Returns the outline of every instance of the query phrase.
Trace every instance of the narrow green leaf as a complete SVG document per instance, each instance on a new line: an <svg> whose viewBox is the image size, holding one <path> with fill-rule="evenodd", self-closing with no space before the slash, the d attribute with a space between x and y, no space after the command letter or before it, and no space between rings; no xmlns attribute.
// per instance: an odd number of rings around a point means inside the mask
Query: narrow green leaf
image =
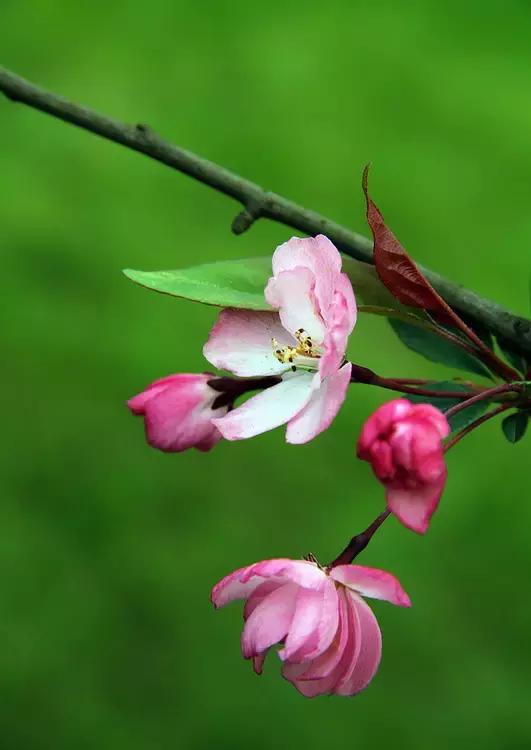
<svg viewBox="0 0 531 750"><path fill-rule="evenodd" d="M466 427L483 414L488 405L488 401L481 401L466 408L459 412L449 419L449 422L452 432L456 432ZM431 404L444 412L462 401L461 399L430 397L412 394L407 394L403 397L414 403L427 403ZM468 385L454 381L442 381L429 384L429 390L453 391L460 392L468 390Z"/></svg>
<svg viewBox="0 0 531 750"><path fill-rule="evenodd" d="M482 362L457 346L441 338L433 332L401 320L389 319L390 324L394 331L405 346L429 360L438 363L451 367L481 375L492 379L492 375Z"/></svg>
<svg viewBox="0 0 531 750"><path fill-rule="evenodd" d="M526 432L529 416L529 415L522 411L517 411L504 418L502 422L502 429L505 436L510 443L515 443L522 439Z"/></svg>
<svg viewBox="0 0 531 750"><path fill-rule="evenodd" d="M271 310L264 296L264 289L271 274L271 257L258 257L249 259L217 262L195 266L190 268L165 271L140 271L126 268L123 272L128 278L140 285L157 292L221 307L231 307L258 310Z"/></svg>

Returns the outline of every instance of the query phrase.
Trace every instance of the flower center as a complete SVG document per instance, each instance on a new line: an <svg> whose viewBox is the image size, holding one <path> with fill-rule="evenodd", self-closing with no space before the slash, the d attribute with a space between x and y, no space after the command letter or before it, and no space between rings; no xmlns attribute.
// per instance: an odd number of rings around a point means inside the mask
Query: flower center
<svg viewBox="0 0 531 750"><path fill-rule="evenodd" d="M275 356L280 362L287 365L291 365L291 369L295 371L297 366L309 369L318 369L318 361L321 355L321 350L319 346L313 342L311 337L305 332L303 328L299 328L294 335L297 341L297 346L286 346L282 347L276 339L272 337L271 341Z"/></svg>

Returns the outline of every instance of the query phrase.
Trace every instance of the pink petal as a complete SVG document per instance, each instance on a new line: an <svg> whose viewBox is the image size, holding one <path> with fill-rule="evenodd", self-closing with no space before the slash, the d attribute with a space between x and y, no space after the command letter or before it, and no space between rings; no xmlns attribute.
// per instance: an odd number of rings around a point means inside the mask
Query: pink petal
<svg viewBox="0 0 531 750"><path fill-rule="evenodd" d="M203 349L203 353L207 360L219 369L228 370L241 377L262 376L280 374L290 368L275 358L272 338L277 339L282 347L295 345L295 341L282 326L278 313L230 309L222 310Z"/></svg>
<svg viewBox="0 0 531 750"><path fill-rule="evenodd" d="M337 684L333 692L339 695L351 696L361 691L369 684L377 670L381 657L381 633L376 619L371 609L360 597L352 593L345 594L352 599L355 617L357 621L355 628L359 647L357 651L356 657L353 661L353 666Z"/></svg>
<svg viewBox="0 0 531 750"><path fill-rule="evenodd" d="M247 600L245 605L243 614L244 620L247 620L254 610L267 596L278 588L286 583L286 578L269 578L255 588Z"/></svg>
<svg viewBox="0 0 531 750"><path fill-rule="evenodd" d="M252 437L284 424L294 417L306 404L310 398L315 385L315 377L318 383L319 376L306 372L297 372L291 377L287 377L280 383L265 390L249 399L241 406L220 419L214 419L213 423L227 440L238 440Z"/></svg>
<svg viewBox="0 0 531 750"><path fill-rule="evenodd" d="M328 648L337 630L338 624L338 599L335 585L327 578L324 582L323 590L300 588L297 597L295 613L285 642L285 646L279 653L280 659L295 662L300 662L315 658Z"/></svg>
<svg viewBox="0 0 531 750"><path fill-rule="evenodd" d="M327 577L325 572L314 563L301 560L293 560L286 558L277 558L263 561L238 569L224 578L215 585L212 591L211 600L217 609L235 600L248 598L265 580L272 579L281 583L293 582L308 588L322 588Z"/></svg>
<svg viewBox="0 0 531 750"><path fill-rule="evenodd" d="M417 404L415 407L415 417L421 419L425 419L429 421L437 431L441 439L446 438L450 433L451 429L447 419L441 411L432 405L428 404Z"/></svg>
<svg viewBox="0 0 531 750"><path fill-rule="evenodd" d="M248 581L251 577L257 575L263 578L280 577L284 578L306 588L314 589L322 589L328 577L326 573L314 563L306 560L294 560L283 558L277 558L259 562L245 569L242 575L242 582Z"/></svg>
<svg viewBox="0 0 531 750"><path fill-rule="evenodd" d="M328 428L338 412L345 398L350 381L352 365L348 362L336 373L326 378L321 384L320 388L312 393L311 398L303 409L289 421L286 436L287 442L294 444L306 443Z"/></svg>
<svg viewBox="0 0 531 750"><path fill-rule="evenodd" d="M268 595L253 611L245 623L241 641L243 658L249 658L257 656L273 645L283 640L289 629L295 608L296 597L299 587L293 583L287 583Z"/></svg>
<svg viewBox="0 0 531 750"><path fill-rule="evenodd" d="M335 373L343 361L348 340L356 321L356 305L353 290L348 277L344 274L340 274L336 281L335 291L333 301L329 308L323 312L326 329L324 340L324 351L319 366L321 377Z"/></svg>
<svg viewBox="0 0 531 750"><path fill-rule="evenodd" d="M300 664L284 663L283 676L290 680L315 681L321 681L331 677L330 685L335 684L339 674L334 671L342 659L348 640L349 633L348 622L348 616L345 595L340 589L337 596L338 610L338 625L333 640L328 648L319 657Z"/></svg>
<svg viewBox="0 0 531 750"><path fill-rule="evenodd" d="M423 534L427 531L430 519L437 507L443 491L446 478L446 467L442 476L437 482L421 486L416 489L408 489L394 488L389 485L386 489L386 497L388 506L397 518L408 528L418 533Z"/></svg>
<svg viewBox="0 0 531 750"><path fill-rule="evenodd" d="M411 603L409 597L395 577L386 571L357 565L341 565L333 567L329 574L331 578L365 596L388 601L398 606L410 607Z"/></svg>
<svg viewBox="0 0 531 750"><path fill-rule="evenodd" d="M226 413L226 407L214 411L210 408L211 396L217 395L203 383L193 382L183 387L182 383L173 383L159 392L145 403L145 425L147 442L162 451L179 452L195 447L206 451L222 437L211 421L212 417L220 416Z"/></svg>
<svg viewBox="0 0 531 750"><path fill-rule="evenodd" d="M321 694L327 694L335 692L335 686L345 674L350 673L352 664L356 659L358 650L355 643L354 620L353 608L343 588L338 591L339 609L339 625L334 642L321 658L311 663L308 671L301 674L300 665L285 664L283 670L283 676L291 681L294 686L306 697L314 697ZM313 672L324 675L323 677L311 678Z"/></svg>
<svg viewBox="0 0 531 750"><path fill-rule="evenodd" d="M370 448L374 441L381 436L386 435L397 420L402 419L412 412L414 405L405 399L395 399L382 405L368 418L363 427L358 442L358 457L364 460L370 460Z"/></svg>
<svg viewBox="0 0 531 750"><path fill-rule="evenodd" d="M293 270L298 267L307 267L315 276L315 287L314 291L318 309L322 313L332 304L337 278L341 271L341 256L333 244L324 235L319 235L314 238L310 237L301 239L294 237L276 249L272 259L273 274L276 278L282 272Z"/></svg>
<svg viewBox="0 0 531 750"><path fill-rule="evenodd" d="M298 267L289 271L284 271L270 279L265 290L265 297L269 304L279 311L280 320L285 329L293 335L300 328L304 329L305 333L310 336L315 344L323 341L325 328L314 296L315 276L309 268L303 267Z"/></svg>
<svg viewBox="0 0 531 750"><path fill-rule="evenodd" d="M147 402L166 389L170 385L190 385L197 381L206 382L206 378L210 379L212 376L185 373L181 373L164 377L153 382L143 391L127 401L128 408L136 415L143 415L145 412L145 407Z"/></svg>

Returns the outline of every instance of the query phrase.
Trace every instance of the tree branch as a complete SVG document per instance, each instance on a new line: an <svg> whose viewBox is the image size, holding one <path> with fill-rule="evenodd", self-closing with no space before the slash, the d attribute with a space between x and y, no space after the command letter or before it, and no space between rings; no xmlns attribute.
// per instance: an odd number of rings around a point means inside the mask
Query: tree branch
<svg viewBox="0 0 531 750"><path fill-rule="evenodd" d="M244 208L232 222L232 230L237 234L244 232L259 218L267 218L286 225L308 235L325 234L343 253L372 264L372 244L370 240L338 224L275 193L263 190L260 186L214 163L165 141L144 124L130 125L125 124L68 101L35 85L0 66L0 89L11 101L20 102L144 154L205 184L239 201ZM512 344L519 351L531 353L531 321L512 314L503 307L445 279L437 273L420 268L430 282L449 304Z"/></svg>

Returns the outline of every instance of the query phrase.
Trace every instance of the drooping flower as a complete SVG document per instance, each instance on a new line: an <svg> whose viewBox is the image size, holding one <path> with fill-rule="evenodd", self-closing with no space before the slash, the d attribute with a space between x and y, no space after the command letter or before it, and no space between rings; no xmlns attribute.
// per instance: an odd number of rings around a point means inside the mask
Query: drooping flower
<svg viewBox="0 0 531 750"><path fill-rule="evenodd" d="M404 399L397 399L380 406L364 424L358 443L357 452L359 458L370 462L375 475L385 486L388 507L405 526L419 533L425 533L442 494L447 475L442 441L450 432L448 421L441 411L429 404L414 404Z"/></svg>
<svg viewBox="0 0 531 750"><path fill-rule="evenodd" d="M356 307L354 295L349 279L341 270L341 257L337 249L326 237L320 235L314 238L293 238L276 249L272 262L273 274L265 290L266 301L278 312L258 312L230 309L221 312L204 348L204 356L215 366L243 377L280 375L281 382L250 399L241 406L214 422L224 437L230 440L248 438L287 423L286 440L291 443L305 443L327 428L335 417L345 397L351 374L351 364L343 362L347 341L356 321Z"/></svg>
<svg viewBox="0 0 531 750"><path fill-rule="evenodd" d="M372 679L379 665L381 654L381 634L376 618L362 596L386 600L398 606L410 607L410 600L395 577L382 570L353 565L339 565L328 570L309 560L271 559L237 570L220 581L213 589L211 599L217 609L237 599L245 599L244 626L241 638L242 655L247 659L252 659L255 672L260 675L268 650L276 644L283 645L278 654L283 663L282 673L304 696L313 697L322 694L353 695L364 689Z"/></svg>
<svg viewBox="0 0 531 750"><path fill-rule="evenodd" d="M194 447L201 451L209 451L222 437L219 431L212 422L213 418L225 415L228 409L227 404L215 409L215 402L221 394L207 384L214 377L209 373L197 374L183 373L168 376L154 382L143 391L127 402L129 409L136 415L144 417L147 442L152 446L166 452L179 452Z"/></svg>

